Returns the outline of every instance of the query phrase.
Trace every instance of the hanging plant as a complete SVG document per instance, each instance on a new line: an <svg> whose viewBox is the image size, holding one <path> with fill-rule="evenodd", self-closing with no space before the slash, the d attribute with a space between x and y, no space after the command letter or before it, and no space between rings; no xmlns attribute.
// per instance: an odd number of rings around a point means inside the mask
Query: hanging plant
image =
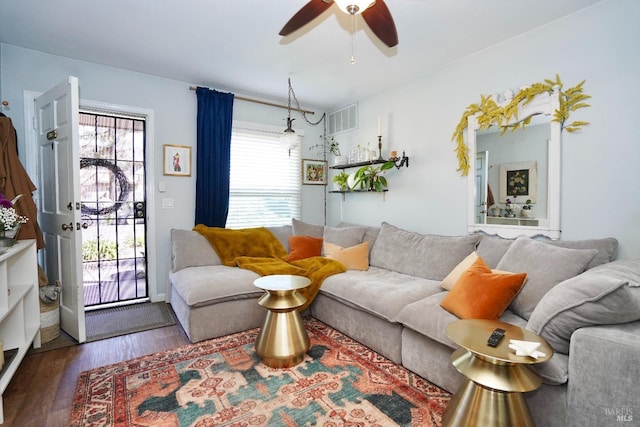
<svg viewBox="0 0 640 427"><path fill-rule="evenodd" d="M590 105L584 101L592 97L583 93L584 80L575 86L563 91L563 84L558 74L556 74L556 80L546 79L541 83L535 83L518 91L506 105L501 106L490 96L481 95L480 103L470 104L463 114L452 136L452 141L456 142L456 153L459 164L458 171L464 176L468 175L469 166L468 147L464 141L464 130L468 125L468 117L477 115L479 130L484 130L494 126L501 128L501 135L508 130L514 131L531 123L531 117L518 122L518 113L520 106L528 104L537 96L544 93L553 93L556 89L559 93L560 106L554 113L552 121L560 123L562 129L572 132L579 130L590 122L582 121L575 121L567 123L571 112L581 108L589 107ZM514 123L508 124L513 119Z"/></svg>

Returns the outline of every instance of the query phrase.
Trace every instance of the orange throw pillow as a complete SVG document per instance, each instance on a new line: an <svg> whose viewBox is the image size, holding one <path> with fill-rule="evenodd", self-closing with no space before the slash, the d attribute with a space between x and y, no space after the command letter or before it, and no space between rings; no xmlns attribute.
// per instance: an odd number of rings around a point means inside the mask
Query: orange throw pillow
<svg viewBox="0 0 640 427"><path fill-rule="evenodd" d="M323 238L317 238L309 236L290 236L289 239L290 252L287 260L290 262L321 255L323 242Z"/></svg>
<svg viewBox="0 0 640 427"><path fill-rule="evenodd" d="M369 255L369 245L367 241L360 244L346 248L328 242L324 242L324 249L325 257L336 260L344 265L349 270L357 270L364 271L368 270L369 266L368 253Z"/></svg>
<svg viewBox="0 0 640 427"><path fill-rule="evenodd" d="M480 256L460 277L451 290L445 297L440 304L444 309L462 319L482 319L497 320L515 297L522 287L527 276L527 273L493 273Z"/></svg>

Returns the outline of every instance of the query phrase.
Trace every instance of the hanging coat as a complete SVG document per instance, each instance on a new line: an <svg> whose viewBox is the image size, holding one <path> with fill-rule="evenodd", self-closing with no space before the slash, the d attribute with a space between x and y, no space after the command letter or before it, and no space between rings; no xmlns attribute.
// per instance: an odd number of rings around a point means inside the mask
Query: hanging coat
<svg viewBox="0 0 640 427"><path fill-rule="evenodd" d="M36 239L37 248L40 249L45 247L42 233L37 221L37 209L32 194L36 187L29 177L18 156L15 130L9 117L0 117L0 193L4 194L5 198L12 200L16 195L23 194L22 198L17 201L14 207L18 215L27 217L28 221L20 226L16 239L20 240L29 239Z"/></svg>

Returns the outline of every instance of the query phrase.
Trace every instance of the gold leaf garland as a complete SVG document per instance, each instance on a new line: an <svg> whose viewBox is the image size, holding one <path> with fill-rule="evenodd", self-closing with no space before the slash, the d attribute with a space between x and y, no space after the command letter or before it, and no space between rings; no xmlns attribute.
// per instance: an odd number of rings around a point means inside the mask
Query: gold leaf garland
<svg viewBox="0 0 640 427"><path fill-rule="evenodd" d="M487 129L495 125L501 129L501 136L508 130L514 131L530 124L531 117L518 122L518 113L520 105L526 105L539 95L545 93L552 93L556 88L559 93L560 106L554 113L552 121L560 123L561 129L565 129L569 132L576 132L589 123L585 121L574 121L565 125L571 112L591 105L583 101L592 97L583 93L584 80L575 86L563 91L563 83L557 73L555 80L546 79L541 83L535 83L525 88L520 89L507 104L501 107L491 96L481 95L480 103L470 104L465 110L452 136L452 141L456 142L456 153L459 164L458 171L464 176L468 175L469 167L468 147L464 141L464 130L468 125L468 117L477 115L479 130ZM513 124L506 124L513 120Z"/></svg>

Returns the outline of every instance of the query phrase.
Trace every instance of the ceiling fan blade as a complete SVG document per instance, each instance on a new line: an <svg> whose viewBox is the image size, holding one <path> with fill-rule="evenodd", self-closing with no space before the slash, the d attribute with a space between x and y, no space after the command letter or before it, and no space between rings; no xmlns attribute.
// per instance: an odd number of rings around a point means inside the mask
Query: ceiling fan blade
<svg viewBox="0 0 640 427"><path fill-rule="evenodd" d="M362 15L365 21L376 36L385 44L389 47L395 47L398 43L398 37L394 21L388 8L383 0L377 0L374 5L362 12Z"/></svg>
<svg viewBox="0 0 640 427"><path fill-rule="evenodd" d="M332 5L332 2L326 2L323 0L311 0L296 13L284 26L278 34L282 36L286 36L297 30L305 25L321 14L323 12Z"/></svg>

